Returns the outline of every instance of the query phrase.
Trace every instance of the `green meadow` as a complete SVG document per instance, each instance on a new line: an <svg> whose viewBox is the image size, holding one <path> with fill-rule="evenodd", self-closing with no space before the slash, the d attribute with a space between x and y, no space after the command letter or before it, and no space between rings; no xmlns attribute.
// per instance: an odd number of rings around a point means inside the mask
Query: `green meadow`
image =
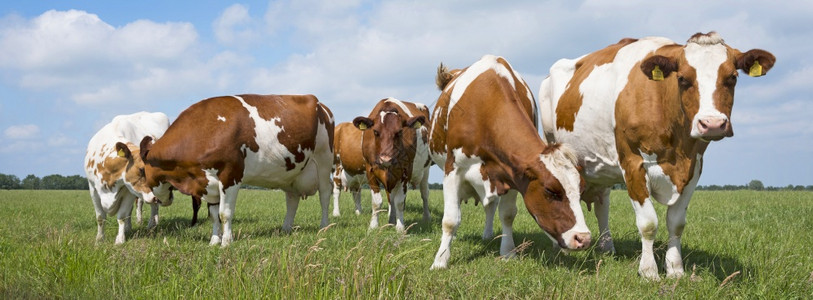
<svg viewBox="0 0 813 300"><path fill-rule="evenodd" d="M776 299L813 298L813 191L697 191L689 207L682 249L687 276L650 283L637 276L640 243L630 202L623 191L612 191L611 222L617 253L611 256L591 249L565 254L555 251L518 199L519 212L514 225L518 256L507 261L499 258L499 239L482 241L484 210L472 202L462 205L463 216L447 270L429 270L439 244L443 202L441 191L431 191L431 223L422 223L419 192L409 191L405 219L410 226L406 234L397 233L391 225L369 231L370 191L363 191L363 215L354 215L350 194L342 193L341 217L330 217L331 227L319 230L320 210L316 196L301 201L292 234L280 232L285 210L284 195L279 191L240 190L234 221L235 242L226 248L208 245L212 222L204 219L201 225L190 227L191 199L177 193L174 205L161 208L159 225L151 231L134 223L125 245L113 245L118 225L113 217L108 217L105 241L95 244L96 226L93 207L87 191L1 190L0 203L0 299L262 299L368 299L372 298L443 299L620 299L653 298ZM665 206L656 205L660 219L655 251L662 275L666 243ZM597 232L596 217L585 209L586 219L594 236ZM497 219L494 233L499 234L501 228ZM381 224L386 224L385 213L379 215ZM203 219L207 216L204 205L200 212Z"/></svg>

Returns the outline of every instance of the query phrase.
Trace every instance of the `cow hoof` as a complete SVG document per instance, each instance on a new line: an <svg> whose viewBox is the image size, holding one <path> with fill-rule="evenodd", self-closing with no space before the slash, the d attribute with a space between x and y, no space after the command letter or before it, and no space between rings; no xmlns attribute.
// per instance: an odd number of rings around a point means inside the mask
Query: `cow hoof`
<svg viewBox="0 0 813 300"><path fill-rule="evenodd" d="M638 274L643 278L648 281L658 282L661 279L657 272L657 270L647 269L639 269Z"/></svg>
<svg viewBox="0 0 813 300"><path fill-rule="evenodd" d="M333 217L339 217L340 215L341 214L337 211L334 211L332 214Z"/></svg>
<svg viewBox="0 0 813 300"><path fill-rule="evenodd" d="M219 236L215 235L214 235L211 237L210 244L212 246L216 245L221 244L221 238Z"/></svg>
<svg viewBox="0 0 813 300"><path fill-rule="evenodd" d="M356 210L355 213L357 216L360 215L361 215L361 211L360 210Z"/></svg>
<svg viewBox="0 0 813 300"><path fill-rule="evenodd" d="M447 266L445 262L444 263L434 262L432 266L431 265L430 270L434 270L445 269L447 268Z"/></svg>
<svg viewBox="0 0 813 300"><path fill-rule="evenodd" d="M684 271L682 270L676 270L672 272L667 272L667 273L666 277L670 279L678 279L684 276Z"/></svg>
<svg viewBox="0 0 813 300"><path fill-rule="evenodd" d="M115 243L116 245L120 245L124 243L125 241L125 237L123 236L117 236L117 239L116 237Z"/></svg>

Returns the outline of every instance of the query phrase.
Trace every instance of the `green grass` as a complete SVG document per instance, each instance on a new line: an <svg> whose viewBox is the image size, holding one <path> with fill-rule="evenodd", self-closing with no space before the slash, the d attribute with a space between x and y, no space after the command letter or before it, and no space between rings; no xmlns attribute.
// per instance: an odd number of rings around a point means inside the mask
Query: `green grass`
<svg viewBox="0 0 813 300"><path fill-rule="evenodd" d="M105 241L95 246L95 216L87 191L0 191L0 298L35 298L126 299L130 298L257 299L407 298L411 299L556 298L600 299L609 298L733 298L780 299L813 297L813 192L697 191L690 205L682 246L687 277L647 283L637 275L640 244L630 203L623 192L613 191L611 221L617 253L614 257L591 250L565 255L551 251L551 245L521 204L515 224L515 241L527 245L517 258L503 262L498 258L499 240L481 241L484 215L481 205L463 204L463 221L453 244L449 270L429 271L439 243L442 212L442 192L431 191L432 223L422 223L419 195L414 191L408 193L406 223L415 223L404 236L389 226L369 232L369 191L363 191L364 214L356 217L349 194L342 194L342 217L330 217L335 226L319 231L320 208L315 196L301 202L295 222L298 227L291 235L279 232L286 211L282 192L245 190L239 192L234 225L235 242L226 249L208 246L212 224L207 220L197 227L188 227L191 215L190 198L181 195L171 207L162 208L159 226L153 231L135 223L125 245L113 246L117 225L113 216L108 218ZM662 266L666 235L663 205L655 205L661 217L656 245L656 261ZM585 210L592 233L598 232L594 216ZM499 221L494 230L499 235Z"/></svg>

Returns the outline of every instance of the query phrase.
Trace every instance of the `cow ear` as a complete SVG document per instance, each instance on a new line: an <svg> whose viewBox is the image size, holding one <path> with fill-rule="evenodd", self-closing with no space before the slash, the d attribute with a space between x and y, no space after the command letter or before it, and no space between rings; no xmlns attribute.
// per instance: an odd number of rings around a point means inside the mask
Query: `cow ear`
<svg viewBox="0 0 813 300"><path fill-rule="evenodd" d="M132 154L128 146L125 144L121 142L117 142L115 146L117 152L117 156L123 158L132 159Z"/></svg>
<svg viewBox="0 0 813 300"><path fill-rule="evenodd" d="M153 137L151 136L145 136L140 143L140 155L142 159L142 160L146 161L147 154L149 153L153 144Z"/></svg>
<svg viewBox="0 0 813 300"><path fill-rule="evenodd" d="M648 58L641 62L640 68L644 75L651 80L657 81L661 81L668 77L671 73L677 71L678 67L677 61L671 58L659 55L655 55Z"/></svg>
<svg viewBox="0 0 813 300"><path fill-rule="evenodd" d="M411 127L415 129L420 129L425 123L425 117L423 116L419 116L411 118L405 123L406 127Z"/></svg>
<svg viewBox="0 0 813 300"><path fill-rule="evenodd" d="M359 129L363 131L373 126L373 121L370 119L366 117L356 117L353 121L354 126Z"/></svg>
<svg viewBox="0 0 813 300"><path fill-rule="evenodd" d="M775 56L769 52L759 49L753 49L741 54L736 58L736 67L752 77L759 77L765 75L773 66L776 60Z"/></svg>

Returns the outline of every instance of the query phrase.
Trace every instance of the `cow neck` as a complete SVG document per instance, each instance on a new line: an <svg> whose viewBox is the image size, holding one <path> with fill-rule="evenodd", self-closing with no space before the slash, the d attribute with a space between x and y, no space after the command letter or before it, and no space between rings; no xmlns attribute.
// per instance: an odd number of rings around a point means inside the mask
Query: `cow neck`
<svg viewBox="0 0 813 300"><path fill-rule="evenodd" d="M515 189L524 195L530 180L525 175L526 170L534 168L541 163L540 158L541 153L545 150L546 146L527 117L522 114L514 114L518 117L508 120L522 120L518 122L511 122L515 125L522 125L509 130L499 129L492 133L492 137L495 142L489 151L488 159L485 159L483 175L493 182L498 194L504 194L508 188ZM503 114L504 118L510 114Z"/></svg>

